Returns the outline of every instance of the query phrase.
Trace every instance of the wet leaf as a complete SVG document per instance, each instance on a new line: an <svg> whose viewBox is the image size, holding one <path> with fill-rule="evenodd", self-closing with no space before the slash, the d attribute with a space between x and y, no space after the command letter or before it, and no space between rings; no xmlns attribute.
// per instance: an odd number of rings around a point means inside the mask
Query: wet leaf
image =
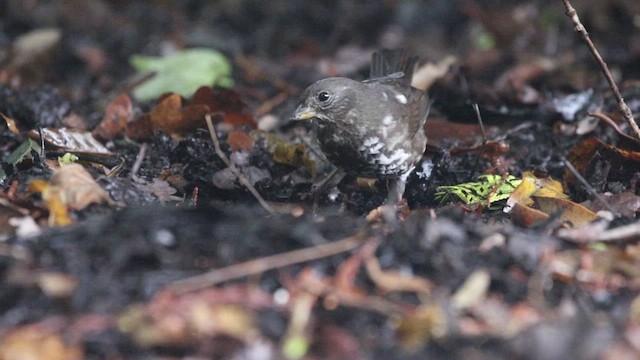
<svg viewBox="0 0 640 360"><path fill-rule="evenodd" d="M14 134L18 134L21 132L20 131L17 126L16 123L15 119L11 118L0 112L0 117L2 117L6 124L9 131Z"/></svg>
<svg viewBox="0 0 640 360"><path fill-rule="evenodd" d="M596 138L590 138L582 141L573 147L568 154L567 158L581 175L585 176L594 171L594 167L598 163L597 159L603 158L609 162L608 166L609 170L607 174L608 178L618 180L632 177L634 173L640 169L640 151L635 148L626 149L614 147L603 142ZM564 174L565 181L569 184L575 184L577 180L571 171L567 169Z"/></svg>
<svg viewBox="0 0 640 360"><path fill-rule="evenodd" d="M72 152L77 154L81 153L95 155L111 155L111 153L103 144L96 140L90 132L80 131L62 127L64 128L42 128L41 131L46 146L53 149L66 152ZM27 135L32 139L40 142L40 135L38 131L32 130Z"/></svg>
<svg viewBox="0 0 640 360"><path fill-rule="evenodd" d="M306 149L304 144L292 144L281 141L277 141L272 157L273 161L277 163L297 168L303 166L308 170L310 174L315 174L315 162L307 157L305 149Z"/></svg>
<svg viewBox="0 0 640 360"><path fill-rule="evenodd" d="M253 146L254 141L250 134L243 131L230 131L227 136L227 142L233 151L244 150L249 151Z"/></svg>
<svg viewBox="0 0 640 360"><path fill-rule="evenodd" d="M58 157L58 162L60 166L63 166L71 164L79 160L78 156L75 155L70 153L65 153L62 157Z"/></svg>
<svg viewBox="0 0 640 360"><path fill-rule="evenodd" d="M581 205L567 199L546 197L535 196L531 197L534 201L536 206L542 211L550 215L561 211L560 219L571 227L580 227L594 220L597 216L594 212Z"/></svg>
<svg viewBox="0 0 640 360"><path fill-rule="evenodd" d="M39 154L40 148L38 144L32 140L28 139L22 143L4 159L3 158L2 163L9 164L15 167L21 163L26 160L33 160L35 154ZM0 168L0 185L6 180L7 176L5 171L1 165Z"/></svg>
<svg viewBox="0 0 640 360"><path fill-rule="evenodd" d="M86 169L81 164L71 164L62 167L56 170L49 181L37 180L30 183L29 188L31 192L40 192L50 212L49 221L51 225L67 225L73 222L70 217L67 209L81 210L93 203L111 202L111 199L104 189L98 184L95 181Z"/></svg>
<svg viewBox="0 0 640 360"><path fill-rule="evenodd" d="M133 106L131 100L127 94L123 93L114 98L107 106L102 120L97 127L93 130L92 134L98 138L105 140L111 140L124 133L128 123L133 120Z"/></svg>
<svg viewBox="0 0 640 360"><path fill-rule="evenodd" d="M489 272L486 270L477 270L472 273L452 296L450 300L452 307L457 310L463 310L476 304L482 301L485 297L490 285L491 279Z"/></svg>
<svg viewBox="0 0 640 360"><path fill-rule="evenodd" d="M78 286L78 280L74 277L67 274L56 272L45 272L38 275L37 283L43 293L52 298L69 298Z"/></svg>
<svg viewBox="0 0 640 360"><path fill-rule="evenodd" d="M408 351L414 351L424 346L430 339L442 337L446 333L447 327L447 317L445 311L436 304L426 304L420 306L414 311L409 313L400 320L396 327L396 335L403 348Z"/></svg>
<svg viewBox="0 0 640 360"><path fill-rule="evenodd" d="M83 349L76 345L67 344L60 333L57 333L47 327L38 325L26 325L12 330L4 334L0 346L0 359L7 360L79 360L84 358L84 353Z"/></svg>
<svg viewBox="0 0 640 360"><path fill-rule="evenodd" d="M533 204L531 197L533 195L540 197L568 198L568 196L564 194L562 184L550 177L538 177L533 173L528 171L522 174L522 182L516 188L510 196L503 211L506 213L510 212L512 207L516 202L526 206Z"/></svg>
<svg viewBox="0 0 640 360"><path fill-rule="evenodd" d="M166 57L158 57L135 55L131 57L130 62L135 69L140 72L155 72L154 77L135 88L134 95L137 100L145 101L154 99L167 92L174 92L186 97L192 96L200 86L213 86L230 87L234 85L231 76L231 65L223 54L215 50L202 48L193 48L176 53Z"/></svg>
<svg viewBox="0 0 640 360"><path fill-rule="evenodd" d="M172 93L160 99L157 105L150 111L149 115L152 127L155 129L161 129L169 134L177 134L182 133L185 129L182 122L182 96L176 93Z"/></svg>
<svg viewBox="0 0 640 360"><path fill-rule="evenodd" d="M634 218L640 210L640 196L628 191L615 194L601 194L609 205L609 207L604 206L601 202L595 199L591 201L587 205L588 208L595 212L602 210L607 210L611 208L622 215Z"/></svg>
<svg viewBox="0 0 640 360"><path fill-rule="evenodd" d="M539 210L516 202L511 208L510 213L513 222L519 226L526 228L531 227L548 219L549 215Z"/></svg>
<svg viewBox="0 0 640 360"><path fill-rule="evenodd" d="M508 198L514 190L521 182L521 180L509 174L503 182L503 176L497 175L483 175L479 177L481 181L445 186L439 186L435 195L437 200L443 201L450 196L455 196L467 204L475 204L487 201L487 197L491 196L488 200L489 204L498 201L503 200Z"/></svg>
<svg viewBox="0 0 640 360"><path fill-rule="evenodd" d="M243 101L238 92L231 89L217 88L212 88L208 86L203 86L197 90L190 102L190 105L206 105L211 113L221 113L223 116L222 122L230 125L234 127L240 127L244 125L249 126L255 130L256 126L254 117L248 105Z"/></svg>

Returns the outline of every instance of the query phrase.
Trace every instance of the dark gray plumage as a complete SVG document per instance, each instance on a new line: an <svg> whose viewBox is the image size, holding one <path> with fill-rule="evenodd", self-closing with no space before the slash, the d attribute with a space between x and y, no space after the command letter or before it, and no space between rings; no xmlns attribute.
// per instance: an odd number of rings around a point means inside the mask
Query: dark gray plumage
<svg viewBox="0 0 640 360"><path fill-rule="evenodd" d="M411 87L411 79L417 63L417 57L409 57L404 50L383 50L373 54L369 80L362 82L340 77L323 79L309 86L302 94L300 104L292 118L298 120L311 120L316 128L320 147L329 160L340 169L360 177L391 179L392 181L388 202L395 203L401 200L404 190L406 179L423 155L427 141L424 125L429 109L429 100L426 92Z"/></svg>

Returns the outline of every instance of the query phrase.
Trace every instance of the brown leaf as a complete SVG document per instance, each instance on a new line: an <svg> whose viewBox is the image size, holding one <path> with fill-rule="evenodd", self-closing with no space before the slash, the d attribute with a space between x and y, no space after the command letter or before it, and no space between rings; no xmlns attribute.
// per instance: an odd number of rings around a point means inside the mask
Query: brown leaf
<svg viewBox="0 0 640 360"><path fill-rule="evenodd" d="M79 360L84 358L84 350L78 346L66 344L61 335L57 326L45 322L33 325L27 325L16 328L8 332L4 335L0 344L0 359L7 360L21 360L25 359L34 360Z"/></svg>
<svg viewBox="0 0 640 360"><path fill-rule="evenodd" d="M529 207L518 202L516 202L511 208L510 214L513 222L519 226L526 228L530 227L536 224L546 220L550 217L543 212L539 210Z"/></svg>
<svg viewBox="0 0 640 360"><path fill-rule="evenodd" d="M133 119L133 107L130 97L125 93L123 93L114 98L105 109L105 113L101 122L92 132L95 137L105 140L111 140L124 132L128 123Z"/></svg>
<svg viewBox="0 0 640 360"><path fill-rule="evenodd" d="M251 135L243 131L235 130L229 132L227 136L227 142L233 151L244 150L250 151L253 146L254 141Z"/></svg>
<svg viewBox="0 0 640 360"><path fill-rule="evenodd" d="M182 114L183 120L182 118L183 124L185 129L190 131L199 128L206 128L205 115L210 113L208 106L200 104L188 104L183 110Z"/></svg>
<svg viewBox="0 0 640 360"><path fill-rule="evenodd" d="M602 194L611 208L615 211L625 216L635 217L636 213L640 211L640 197L632 192L628 191L616 194ZM587 206L595 212L602 210L608 210L608 207L604 206L600 201L592 200Z"/></svg>
<svg viewBox="0 0 640 360"><path fill-rule="evenodd" d="M156 106L149 113L151 124L154 129L160 129L169 134L178 134L185 130L184 125L182 122L182 96L176 93L173 93L161 98Z"/></svg>
<svg viewBox="0 0 640 360"><path fill-rule="evenodd" d="M111 154L111 152L101 143L95 139L91 133L62 127L60 128L40 128L42 136L46 145L50 148L62 151L69 152L89 154ZM27 134L32 140L40 141L40 134L38 131L32 130Z"/></svg>
<svg viewBox="0 0 640 360"><path fill-rule="evenodd" d="M610 162L610 170L607 175L609 179L622 179L631 178L640 167L640 152L635 149L624 149L615 147L607 144L596 138L590 138L582 141L572 148L567 157L579 173L583 175L589 174L599 161L593 161L602 158ZM573 184L577 181L573 173L566 169L564 174L564 178L567 183Z"/></svg>
<svg viewBox="0 0 640 360"><path fill-rule="evenodd" d="M126 136L132 139L137 140L141 140L150 138L153 134L153 126L149 114L143 114L127 125L126 132L125 131Z"/></svg>
<svg viewBox="0 0 640 360"><path fill-rule="evenodd" d="M80 164L71 164L62 167L55 171L53 175L49 181L39 180L34 181L29 184L29 190L32 192L38 192L42 193L42 197L46 204L49 211L49 223L52 225L65 225L73 223L68 213L67 209L75 209L80 210L92 203L111 202L111 199L106 192L98 185L87 171Z"/></svg>
<svg viewBox="0 0 640 360"><path fill-rule="evenodd" d="M550 215L557 212L561 212L559 219L560 219L571 227L576 228L585 225L594 220L597 216L594 212L581 205L566 199L546 197L532 196L536 206L542 211Z"/></svg>
<svg viewBox="0 0 640 360"><path fill-rule="evenodd" d="M189 104L200 104L207 105L212 113L221 112L224 116L223 122L236 127L247 125L252 128L256 128L256 124L253 115L248 107L241 98L238 92L230 89L218 88L213 89L207 86L203 86L197 90Z"/></svg>

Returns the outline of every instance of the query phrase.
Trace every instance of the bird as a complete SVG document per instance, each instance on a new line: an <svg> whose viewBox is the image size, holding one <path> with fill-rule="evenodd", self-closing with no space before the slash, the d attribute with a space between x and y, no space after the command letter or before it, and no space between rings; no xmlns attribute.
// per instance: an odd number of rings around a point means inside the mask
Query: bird
<svg viewBox="0 0 640 360"><path fill-rule="evenodd" d="M398 204L402 199L408 177L422 157L427 143L427 138L424 127L429 112L430 104L428 94L424 91L411 86L412 77L418 63L418 56L412 56L404 49L384 49L373 52L369 78L363 82L343 77L331 77L320 80L307 87L301 95L299 105L291 117L294 120L310 120L315 129L320 148L330 162L340 170L358 177L382 179L389 181L387 204Z"/></svg>

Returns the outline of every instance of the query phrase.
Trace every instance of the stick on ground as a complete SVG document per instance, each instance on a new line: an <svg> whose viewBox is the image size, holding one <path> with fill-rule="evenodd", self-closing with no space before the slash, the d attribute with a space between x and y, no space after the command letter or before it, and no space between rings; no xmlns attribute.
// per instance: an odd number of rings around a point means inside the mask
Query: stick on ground
<svg viewBox="0 0 640 360"><path fill-rule="evenodd" d="M169 286L177 293L182 293L199 290L222 282L227 281L241 277L262 273L266 271L295 264L319 259L327 257L352 250L362 244L365 239L364 232L360 232L340 240L316 246L255 259L218 269L212 270L206 273L177 281Z"/></svg>
<svg viewBox="0 0 640 360"><path fill-rule="evenodd" d="M618 107L627 122L631 128L637 139L640 139L640 129L634 119L630 109L624 101L618 88L610 72L606 63L602 58L591 40L585 27L580 21L576 11L571 4L569 0L562 0L565 6L567 15L572 21L575 27L575 31L578 32L582 39L587 45L594 57L600 65L601 69L609 84L617 101Z"/></svg>
<svg viewBox="0 0 640 360"><path fill-rule="evenodd" d="M243 174L238 169L229 159L226 155L222 150L214 127L212 121L211 117L208 113L205 117L206 122L216 153L222 160L231 170L238 179L242 185L246 187L256 199L263 208L268 212L272 214L276 212L273 209L264 199L258 192L255 188Z"/></svg>

